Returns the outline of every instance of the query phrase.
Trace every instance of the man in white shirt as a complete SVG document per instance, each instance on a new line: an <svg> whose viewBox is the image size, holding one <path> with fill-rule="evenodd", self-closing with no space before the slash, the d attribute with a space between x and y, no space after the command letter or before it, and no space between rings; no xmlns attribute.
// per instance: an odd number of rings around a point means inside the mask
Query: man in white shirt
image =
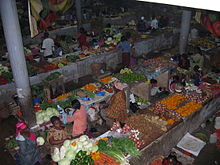
<svg viewBox="0 0 220 165"><path fill-rule="evenodd" d="M51 58L53 55L54 46L54 42L53 39L49 38L49 33L47 32L44 33L44 38L46 39L44 39L42 44L42 48L44 55L44 56L47 60L47 58Z"/></svg>

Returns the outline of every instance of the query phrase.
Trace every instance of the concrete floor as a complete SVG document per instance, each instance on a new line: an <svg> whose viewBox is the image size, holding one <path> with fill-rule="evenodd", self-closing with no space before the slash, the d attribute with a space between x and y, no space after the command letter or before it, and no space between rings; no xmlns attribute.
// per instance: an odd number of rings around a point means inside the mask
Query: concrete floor
<svg viewBox="0 0 220 165"><path fill-rule="evenodd" d="M220 165L220 148L217 148L215 144L213 144L207 143L204 148L203 148L198 156L198 157L195 158L194 165ZM196 132L202 133L208 136L208 137L213 133L215 132L214 126L214 122L206 122L206 127L204 128L201 127L196 131L193 133L198 133Z"/></svg>

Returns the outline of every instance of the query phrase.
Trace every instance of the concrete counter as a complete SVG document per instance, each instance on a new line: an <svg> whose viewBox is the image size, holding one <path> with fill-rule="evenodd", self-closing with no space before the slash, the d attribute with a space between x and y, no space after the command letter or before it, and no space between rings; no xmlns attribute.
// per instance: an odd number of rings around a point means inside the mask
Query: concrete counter
<svg viewBox="0 0 220 165"><path fill-rule="evenodd" d="M172 47L172 46L178 42L179 37L179 33L174 32L174 30L170 32L168 32L162 33L154 37L140 41L138 41L134 44L135 52L135 56L140 56L145 55L150 52L157 50L167 49Z"/></svg>
<svg viewBox="0 0 220 165"><path fill-rule="evenodd" d="M99 55L93 56L91 56L87 58L65 66L61 68L57 69L47 72L39 74L36 75L29 78L31 86L32 85L42 82L48 75L49 75L54 72L60 72L63 76L64 74L64 82L68 82L73 81L78 82L78 79L85 76L92 74L91 68L90 67L91 63L101 62L105 62L107 65L107 67L111 67L111 68L115 69L118 64L121 63L121 55L117 50L113 50L113 51L103 53ZM11 100L11 96L15 94L16 93L16 89L15 84L14 82L3 85L0 85L0 97L1 101L0 102L4 102L4 101L8 102L8 100Z"/></svg>

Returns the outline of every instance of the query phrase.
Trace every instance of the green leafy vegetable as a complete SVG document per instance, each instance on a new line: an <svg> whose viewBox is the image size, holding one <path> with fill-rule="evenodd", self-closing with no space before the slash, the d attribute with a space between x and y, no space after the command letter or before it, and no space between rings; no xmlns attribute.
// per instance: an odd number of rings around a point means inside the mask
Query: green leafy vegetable
<svg viewBox="0 0 220 165"><path fill-rule="evenodd" d="M43 109L41 110L45 110L50 107L53 108L57 108L57 105L55 104L50 103L46 102L44 102L39 106Z"/></svg>
<svg viewBox="0 0 220 165"><path fill-rule="evenodd" d="M89 165L93 164L93 161L90 155L87 155L87 152L85 151L80 150L76 155L74 160L71 161L71 165Z"/></svg>
<svg viewBox="0 0 220 165"><path fill-rule="evenodd" d="M45 80L49 81L52 80L56 79L57 78L62 74L58 72L53 72L55 73L52 73L48 76L47 76Z"/></svg>
<svg viewBox="0 0 220 165"><path fill-rule="evenodd" d="M18 145L15 138L11 138L10 140L6 141L5 145L3 146L7 149L12 149L18 146Z"/></svg>
<svg viewBox="0 0 220 165"><path fill-rule="evenodd" d="M120 81L125 82L131 82L143 79L146 77L144 75L140 75L133 73L124 73L119 79Z"/></svg>

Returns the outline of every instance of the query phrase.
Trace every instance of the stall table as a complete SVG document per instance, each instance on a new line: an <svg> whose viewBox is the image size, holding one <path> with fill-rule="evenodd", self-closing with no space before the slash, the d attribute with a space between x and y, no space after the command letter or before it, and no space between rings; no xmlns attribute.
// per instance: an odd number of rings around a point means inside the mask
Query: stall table
<svg viewBox="0 0 220 165"><path fill-rule="evenodd" d="M180 140L187 132L191 133L200 126L202 122L203 122L209 117L219 110L220 106L220 98L217 98L212 100L208 103L202 108L184 119L184 120L170 130L150 144L143 149L141 150L142 154L139 158L134 158L130 157L130 164L133 165L138 165L147 164L151 161L154 156L163 155L168 155L171 151L173 147L175 147Z"/></svg>

